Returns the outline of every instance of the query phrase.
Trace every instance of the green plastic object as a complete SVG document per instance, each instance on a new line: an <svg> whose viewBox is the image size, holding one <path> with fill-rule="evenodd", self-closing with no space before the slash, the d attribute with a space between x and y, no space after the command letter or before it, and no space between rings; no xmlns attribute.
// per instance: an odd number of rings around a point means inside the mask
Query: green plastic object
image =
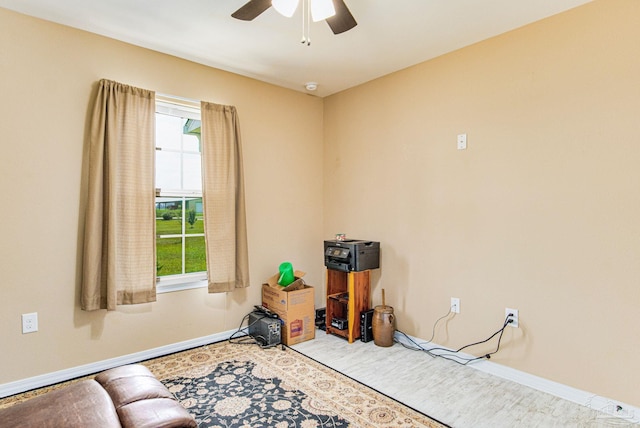
<svg viewBox="0 0 640 428"><path fill-rule="evenodd" d="M295 278L292 264L288 262L282 262L279 267L279 271L280 275L278 280L278 284L284 287L288 286L295 281Z"/></svg>

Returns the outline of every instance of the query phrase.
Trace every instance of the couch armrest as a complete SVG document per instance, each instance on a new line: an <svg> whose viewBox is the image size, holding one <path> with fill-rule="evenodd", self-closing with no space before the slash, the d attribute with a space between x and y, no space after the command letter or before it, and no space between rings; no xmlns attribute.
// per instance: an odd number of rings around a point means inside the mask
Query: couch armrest
<svg viewBox="0 0 640 428"><path fill-rule="evenodd" d="M126 405L118 409L118 415L123 428L192 428L196 428L197 425L194 419L175 399L161 398L156 398L137 401Z"/></svg>
<svg viewBox="0 0 640 428"><path fill-rule="evenodd" d="M197 427L195 420L180 404L166 387L145 367L141 365L129 365L108 370L96 376L95 380L100 383L110 396L123 427L151 428Z"/></svg>

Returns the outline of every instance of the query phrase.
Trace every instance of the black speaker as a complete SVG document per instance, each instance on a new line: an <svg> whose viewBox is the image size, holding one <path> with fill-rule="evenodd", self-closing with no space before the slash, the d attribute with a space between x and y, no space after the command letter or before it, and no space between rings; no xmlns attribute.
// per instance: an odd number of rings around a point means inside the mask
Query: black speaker
<svg viewBox="0 0 640 428"><path fill-rule="evenodd" d="M326 330L326 308L319 308L315 309L315 327L321 330Z"/></svg>
<svg viewBox="0 0 640 428"><path fill-rule="evenodd" d="M368 342L373 340L372 326L373 316L374 310L368 310L361 312L360 317L361 317L360 324L360 340L363 342Z"/></svg>

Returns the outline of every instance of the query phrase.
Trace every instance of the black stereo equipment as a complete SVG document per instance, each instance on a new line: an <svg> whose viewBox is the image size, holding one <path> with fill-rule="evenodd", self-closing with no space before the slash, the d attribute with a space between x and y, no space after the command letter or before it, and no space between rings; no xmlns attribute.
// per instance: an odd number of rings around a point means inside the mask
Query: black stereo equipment
<svg viewBox="0 0 640 428"><path fill-rule="evenodd" d="M255 339L257 343L263 347L268 347L277 345L281 343L281 322L279 319L269 316L262 311L257 310L249 313L248 330L250 336Z"/></svg>
<svg viewBox="0 0 640 428"><path fill-rule="evenodd" d="M334 317L331 322L331 326L337 329L342 330L346 330L348 327L348 322L346 319L338 318Z"/></svg>
<svg viewBox="0 0 640 428"><path fill-rule="evenodd" d="M379 257L380 243L374 241L354 240L348 239L343 241L337 240L332 240L324 241L324 250L325 266L330 269L347 272L354 271L361 271L379 268Z"/></svg>
<svg viewBox="0 0 640 428"><path fill-rule="evenodd" d="M315 324L316 328L323 330L326 330L326 308L316 308L315 311Z"/></svg>
<svg viewBox="0 0 640 428"><path fill-rule="evenodd" d="M368 342L373 340L372 326L373 316L374 310L367 310L360 313L361 318L360 323L360 340L363 342Z"/></svg>

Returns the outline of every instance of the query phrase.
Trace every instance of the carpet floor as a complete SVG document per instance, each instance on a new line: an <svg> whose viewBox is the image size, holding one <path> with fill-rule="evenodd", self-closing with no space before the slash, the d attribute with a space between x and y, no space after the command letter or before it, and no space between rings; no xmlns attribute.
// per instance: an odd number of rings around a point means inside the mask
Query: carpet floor
<svg viewBox="0 0 640 428"><path fill-rule="evenodd" d="M273 427L277 428L294 427L308 428L319 427L417 427L439 428L447 426L368 387L290 348L275 347L264 349L256 345L235 344L221 342L142 362L179 399L181 403L196 419L200 427ZM0 400L0 407L10 405L64 385L60 384Z"/></svg>

